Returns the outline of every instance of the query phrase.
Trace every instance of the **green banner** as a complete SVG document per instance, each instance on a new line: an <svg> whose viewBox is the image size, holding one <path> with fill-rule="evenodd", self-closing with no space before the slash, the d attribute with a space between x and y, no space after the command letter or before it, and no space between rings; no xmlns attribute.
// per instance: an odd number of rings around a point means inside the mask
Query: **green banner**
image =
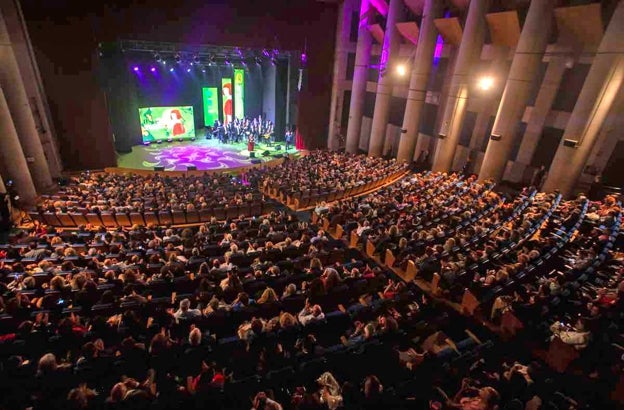
<svg viewBox="0 0 624 410"><path fill-rule="evenodd" d="M215 87L203 87L202 90L203 101L204 123L205 126L212 126L215 121L219 119L219 110L218 89Z"/></svg>
<svg viewBox="0 0 624 410"><path fill-rule="evenodd" d="M230 123L232 121L233 117L232 82L232 78L222 78L222 86L223 108L223 123L226 124Z"/></svg>
<svg viewBox="0 0 624 410"><path fill-rule="evenodd" d="M240 118L244 118L245 114L244 113L244 69L234 69L234 101L235 117Z"/></svg>

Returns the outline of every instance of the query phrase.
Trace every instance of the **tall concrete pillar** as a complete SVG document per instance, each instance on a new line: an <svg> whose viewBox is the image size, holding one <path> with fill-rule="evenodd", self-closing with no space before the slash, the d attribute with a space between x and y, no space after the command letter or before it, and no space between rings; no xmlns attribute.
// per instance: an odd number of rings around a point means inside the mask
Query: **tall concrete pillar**
<svg viewBox="0 0 624 410"><path fill-rule="evenodd" d="M599 46L593 62L571 115L569 119L561 141L549 170L547 178L542 189L548 192L558 190L566 197L571 195L578 179L597 140L606 117L609 112L618 92L622 92L622 85L624 81L624 1L620 1L616 8Z"/></svg>
<svg viewBox="0 0 624 410"><path fill-rule="evenodd" d="M12 47L3 15L0 12L0 69L0 84L3 90L24 154L28 159L29 167L35 187L41 192L46 192L54 188L50 172L25 89L23 81Z"/></svg>
<svg viewBox="0 0 624 410"><path fill-rule="evenodd" d="M399 52L400 44L400 33L396 27L396 23L402 20L404 12L403 0L390 0L386 23L384 38L380 62L375 104L370 136L368 154L375 157L382 156L389 117L390 105L393 87L393 76L397 74L391 71L393 67L392 63L396 58Z"/></svg>
<svg viewBox="0 0 624 410"><path fill-rule="evenodd" d="M486 90L482 90L476 102L479 109L477 113L476 119L469 146L470 150L476 150L480 151L482 149L483 137L487 129L491 116L496 114L502 92L502 87L493 87L492 89ZM494 76L499 79L499 84L502 83L502 79L508 75L506 64L509 52L509 48L504 46L496 46L492 44L490 45L492 57L489 67L489 72Z"/></svg>
<svg viewBox="0 0 624 410"><path fill-rule="evenodd" d="M13 180L18 193L23 204L34 204L37 195L33 181L22 149L2 87L0 87L0 159L9 178Z"/></svg>
<svg viewBox="0 0 624 410"><path fill-rule="evenodd" d="M531 163L536 148L542 135L547 116L550 112L565 72L567 68L566 65L569 57L555 54L551 56L541 85L533 107L529 116L526 128L518 153L516 161L527 166Z"/></svg>
<svg viewBox="0 0 624 410"><path fill-rule="evenodd" d="M372 45L372 36L368 29L369 22L373 13L373 6L369 0L361 0L355 63L349 114L349 118L346 141L346 152L353 153L357 153L359 146L359 140L360 136L367 81Z"/></svg>
<svg viewBox="0 0 624 410"><path fill-rule="evenodd" d="M433 20L440 16L442 2L434 0L426 0L424 5L416 51L413 63L406 106L397 155L397 160L404 162L412 162L417 140L422 109L425 103L428 81L431 70L436 43L437 33Z"/></svg>
<svg viewBox="0 0 624 410"><path fill-rule="evenodd" d="M474 64L478 59L483 45L486 25L485 16L489 2L488 0L471 0L464 30L453 70L453 74L445 107L443 118L439 132L440 139L437 144L432 169L433 171L446 172L451 169L459 139L462 125L467 106L469 84L471 80L470 74Z"/></svg>
<svg viewBox="0 0 624 410"><path fill-rule="evenodd" d="M553 18L554 2L550 0L532 0L527 15L514 56L492 131L496 139L490 138L479 174L479 181L491 179L498 183L503 177L513 146L517 124L521 119L530 95L530 89L529 85L534 79L541 64L542 57L547 45Z"/></svg>
<svg viewBox="0 0 624 410"><path fill-rule="evenodd" d="M358 4L357 0L344 0L341 4L339 8L338 24L336 34L331 101L328 140L328 148L334 150L340 149L340 142L338 136L340 132L341 120L341 109L344 92L341 85L346 79L346 72L348 53L348 48L350 41L350 28L352 15Z"/></svg>
<svg viewBox="0 0 624 410"><path fill-rule="evenodd" d="M63 167L55 136L55 132L43 84L24 18L20 7L19 0L0 0L0 12L4 17L12 47L29 101L38 132L52 177L60 177Z"/></svg>

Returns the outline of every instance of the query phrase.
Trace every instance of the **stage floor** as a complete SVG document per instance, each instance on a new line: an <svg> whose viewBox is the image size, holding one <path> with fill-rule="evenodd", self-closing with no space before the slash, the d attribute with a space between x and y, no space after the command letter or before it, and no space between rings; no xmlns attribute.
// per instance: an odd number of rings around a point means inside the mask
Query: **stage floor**
<svg viewBox="0 0 624 410"><path fill-rule="evenodd" d="M117 155L117 165L121 168L144 170L152 170L157 166L163 166L166 171L186 171L188 166L195 166L199 170L231 169L252 165L246 143L239 143L223 144L216 140L199 139L195 141L176 142L134 146L131 152ZM261 143L256 145L254 150L256 158L264 162L275 159L272 155L285 153L283 143L280 150L276 150L275 145L271 147ZM289 157L299 157L299 152L293 147L288 150ZM269 151L268 155L263 155L265 151Z"/></svg>

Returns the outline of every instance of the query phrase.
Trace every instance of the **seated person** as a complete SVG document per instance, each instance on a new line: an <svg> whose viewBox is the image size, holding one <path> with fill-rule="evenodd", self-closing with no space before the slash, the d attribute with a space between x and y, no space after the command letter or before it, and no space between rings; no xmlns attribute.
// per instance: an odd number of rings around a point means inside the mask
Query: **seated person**
<svg viewBox="0 0 624 410"><path fill-rule="evenodd" d="M581 350L588 346L591 334L586 328L586 320L580 317L573 326L558 321L551 325L550 329L553 334L551 340L557 337L563 342L574 347L576 350Z"/></svg>
<svg viewBox="0 0 624 410"><path fill-rule="evenodd" d="M309 301L310 300L306 300L305 306L298 315L299 322L304 326L305 326L311 323L322 321L326 318L322 310L320 305L316 304L317 305L311 305Z"/></svg>

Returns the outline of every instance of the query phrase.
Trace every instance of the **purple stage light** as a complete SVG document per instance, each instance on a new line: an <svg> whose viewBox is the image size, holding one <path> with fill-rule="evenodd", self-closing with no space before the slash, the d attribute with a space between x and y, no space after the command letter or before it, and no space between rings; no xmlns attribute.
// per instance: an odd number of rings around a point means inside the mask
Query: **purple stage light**
<svg viewBox="0 0 624 410"><path fill-rule="evenodd" d="M174 72L174 68L173 67L169 69L170 72Z"/></svg>
<svg viewBox="0 0 624 410"><path fill-rule="evenodd" d="M152 73L156 71L156 68L155 67L151 67L150 70Z"/></svg>
<svg viewBox="0 0 624 410"><path fill-rule="evenodd" d="M190 72L191 72L191 69L189 68L185 71Z"/></svg>
<svg viewBox="0 0 624 410"><path fill-rule="evenodd" d="M138 66L134 66L133 69L133 71L138 72L139 71L139 67Z"/></svg>
<svg viewBox="0 0 624 410"><path fill-rule="evenodd" d="M441 58L443 50L444 45L444 41L441 35L438 35L436 41L434 52L433 64L437 66Z"/></svg>
<svg viewBox="0 0 624 410"><path fill-rule="evenodd" d="M307 55L305 52L301 54L301 62L305 64L307 61Z"/></svg>

